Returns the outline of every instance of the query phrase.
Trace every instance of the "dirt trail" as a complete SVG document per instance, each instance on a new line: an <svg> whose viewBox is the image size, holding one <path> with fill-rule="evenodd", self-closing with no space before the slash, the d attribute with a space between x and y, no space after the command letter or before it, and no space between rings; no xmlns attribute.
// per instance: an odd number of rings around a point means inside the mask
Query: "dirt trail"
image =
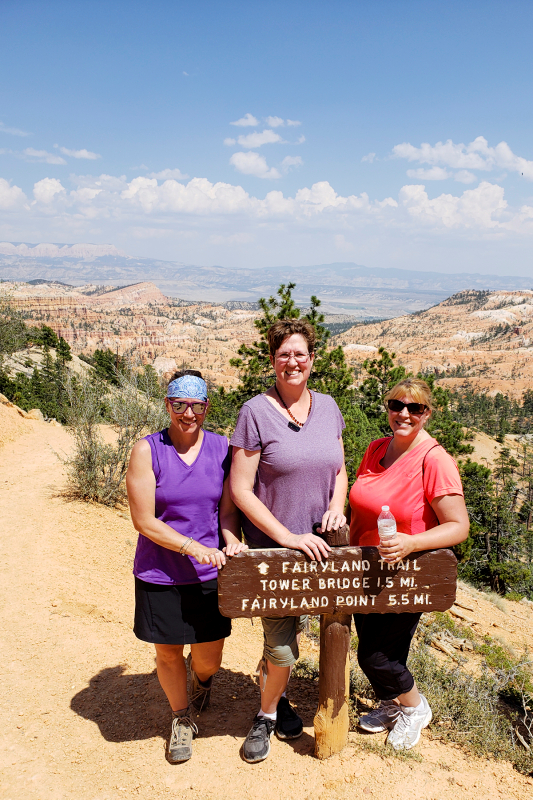
<svg viewBox="0 0 533 800"><path fill-rule="evenodd" d="M344 752L322 763L313 757L312 721L317 699L316 684L295 680L290 694L306 724L304 736L291 745L274 740L270 758L252 767L241 760L239 751L257 706L258 692L253 677L261 647L260 625L238 619L226 646L222 670L216 680L212 708L202 715L192 761L171 767L163 758L169 723L169 710L156 678L151 647L136 640L131 631L133 588L131 568L135 537L130 521L109 509L67 501L59 495L65 479L59 455L68 452L71 442L64 428L28 421L22 435L0 448L1 606L2 689L0 727L1 797L10 800L114 800L125 797L224 800L286 797L295 800L392 796L398 800L441 800L533 797L533 781L515 772L509 764L470 758L457 747L442 744L426 731L417 750L423 761L403 760L366 751L362 736L353 733ZM531 610L519 608L519 612L530 633ZM501 617L491 605L479 599L491 609L485 625Z"/></svg>

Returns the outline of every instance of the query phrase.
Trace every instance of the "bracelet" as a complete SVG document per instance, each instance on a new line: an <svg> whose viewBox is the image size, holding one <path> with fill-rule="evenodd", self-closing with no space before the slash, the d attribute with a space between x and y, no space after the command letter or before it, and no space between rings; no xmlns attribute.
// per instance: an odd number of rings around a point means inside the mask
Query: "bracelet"
<svg viewBox="0 0 533 800"><path fill-rule="evenodd" d="M183 555L187 554L185 552L188 547L193 540L193 538L189 537L179 550L179 554Z"/></svg>

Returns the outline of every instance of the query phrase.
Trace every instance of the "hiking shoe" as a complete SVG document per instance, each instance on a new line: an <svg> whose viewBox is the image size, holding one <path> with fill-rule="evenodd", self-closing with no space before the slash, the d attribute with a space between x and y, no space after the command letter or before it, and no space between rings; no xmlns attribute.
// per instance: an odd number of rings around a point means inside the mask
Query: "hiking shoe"
<svg viewBox="0 0 533 800"><path fill-rule="evenodd" d="M256 716L251 729L246 738L243 745L243 759L249 763L259 762L267 758L270 751L270 739L277 723L269 718Z"/></svg>
<svg viewBox="0 0 533 800"><path fill-rule="evenodd" d="M293 709L288 699L282 696L279 701L277 707L277 717L275 731L278 738L282 740L295 739L300 737L303 732L303 721Z"/></svg>
<svg viewBox="0 0 533 800"><path fill-rule="evenodd" d="M212 676L209 680L207 684L200 682L191 665L192 659L191 652L187 657L187 665L189 669L191 678L190 696L191 704L200 712L208 708L210 701L210 697L212 681Z"/></svg>
<svg viewBox="0 0 533 800"><path fill-rule="evenodd" d="M400 706L395 703L391 700L382 700L379 706L367 714L361 717L358 723L358 727L370 733L379 733L392 728L397 719L401 711Z"/></svg>
<svg viewBox="0 0 533 800"><path fill-rule="evenodd" d="M167 750L167 760L171 763L178 763L186 761L190 759L192 755L192 741L194 737L198 732L198 729L188 713L181 716L174 716L172 723L171 734Z"/></svg>
<svg viewBox="0 0 533 800"><path fill-rule="evenodd" d="M428 726L432 718L432 712L425 697L421 695L422 708L408 707L402 705L397 720L387 738L387 743L391 745L395 750L408 750L414 747L418 742L420 738L422 729Z"/></svg>

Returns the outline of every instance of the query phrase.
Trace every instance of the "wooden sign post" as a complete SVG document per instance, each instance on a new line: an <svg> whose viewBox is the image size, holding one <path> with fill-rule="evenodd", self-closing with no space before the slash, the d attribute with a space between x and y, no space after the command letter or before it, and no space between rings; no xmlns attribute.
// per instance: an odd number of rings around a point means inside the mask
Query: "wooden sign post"
<svg viewBox="0 0 533 800"><path fill-rule="evenodd" d="M319 684L319 699L318 708L314 718L315 744L315 756L322 760L342 750L347 742L350 723L349 716L351 614L338 611L320 615ZM336 548L346 546L349 541L349 527L345 526L339 530L326 533L324 537L329 545ZM316 525L312 530L316 534Z"/></svg>
<svg viewBox="0 0 533 800"><path fill-rule="evenodd" d="M395 613L425 611L444 611L454 604L456 589L456 559L451 550L426 551L393 565L382 560L376 547L338 546L346 541L346 530L327 541L334 549L323 562L312 561L299 550L283 549L262 549L243 551L229 560L219 573L219 607L222 615L231 617L320 615L319 706L314 720L315 734L315 755L322 760L343 749L347 741L349 726L349 658L351 614L356 613Z"/></svg>

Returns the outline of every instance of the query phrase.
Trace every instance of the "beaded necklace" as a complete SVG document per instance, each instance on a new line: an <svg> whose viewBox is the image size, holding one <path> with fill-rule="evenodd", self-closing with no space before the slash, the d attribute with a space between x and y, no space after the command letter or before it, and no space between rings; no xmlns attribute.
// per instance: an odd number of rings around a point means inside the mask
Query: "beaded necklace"
<svg viewBox="0 0 533 800"><path fill-rule="evenodd" d="M282 404L287 411L293 422L298 426L297 430L303 427L305 423L297 420L292 413L284 401L275 383L274 388ZM313 400L312 397L312 393L307 389L310 399L310 404L308 414L308 418L310 414ZM289 427L294 428L293 424L289 422Z"/></svg>

